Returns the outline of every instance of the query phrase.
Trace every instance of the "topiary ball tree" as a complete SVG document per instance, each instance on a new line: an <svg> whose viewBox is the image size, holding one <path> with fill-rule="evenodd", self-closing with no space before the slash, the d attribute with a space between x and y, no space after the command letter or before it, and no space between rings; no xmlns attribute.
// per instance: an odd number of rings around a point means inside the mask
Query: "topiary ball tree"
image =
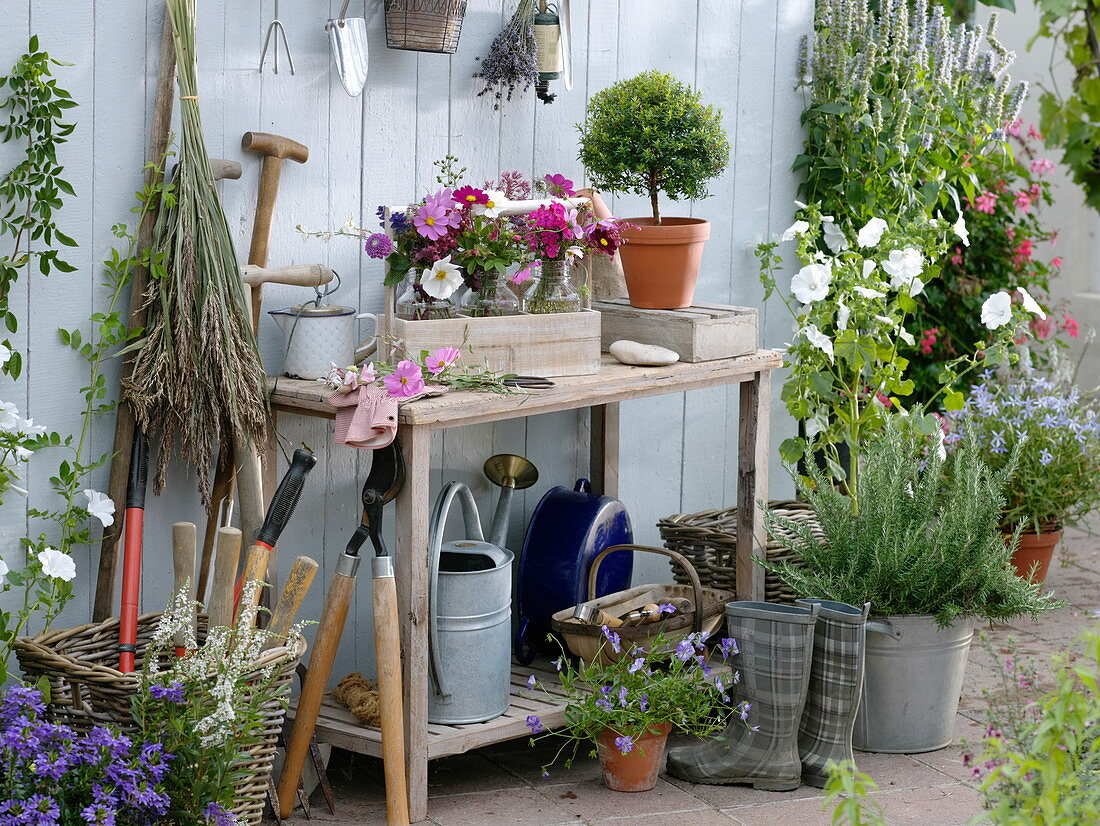
<svg viewBox="0 0 1100 826"><path fill-rule="evenodd" d="M721 122L721 110L701 103L701 93L665 72L649 71L617 83L595 94L588 103L586 121L578 126L580 133L580 159L587 169L594 188L649 196L655 225L661 224L658 194L662 193L674 200L696 200L707 196L706 183L724 170L729 162L730 146Z"/></svg>

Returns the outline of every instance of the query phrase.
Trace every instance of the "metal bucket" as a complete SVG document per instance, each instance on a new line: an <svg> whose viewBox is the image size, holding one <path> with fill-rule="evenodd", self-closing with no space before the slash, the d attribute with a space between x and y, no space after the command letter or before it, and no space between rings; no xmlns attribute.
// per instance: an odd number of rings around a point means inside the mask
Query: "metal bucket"
<svg viewBox="0 0 1100 826"><path fill-rule="evenodd" d="M937 750L950 745L973 632L973 618L960 619L943 630L931 615L892 615L872 619L867 623L865 681L853 737L853 746L860 751L891 753L917 753Z"/></svg>
<svg viewBox="0 0 1100 826"><path fill-rule="evenodd" d="M431 686L428 701L428 722L438 724L464 724L488 721L503 714L510 705L511 651L511 569L514 553L484 541L476 507L468 487L453 481L442 491L433 516L429 554ZM442 536L451 503L456 495L460 498L466 529L466 539L442 543Z"/></svg>

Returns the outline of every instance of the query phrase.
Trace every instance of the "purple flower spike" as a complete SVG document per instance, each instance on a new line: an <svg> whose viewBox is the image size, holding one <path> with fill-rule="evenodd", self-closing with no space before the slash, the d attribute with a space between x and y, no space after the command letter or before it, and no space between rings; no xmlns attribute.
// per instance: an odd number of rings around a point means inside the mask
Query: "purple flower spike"
<svg viewBox="0 0 1100 826"><path fill-rule="evenodd" d="M615 738L615 745L623 755L629 754L634 748L635 744L633 738L629 734Z"/></svg>
<svg viewBox="0 0 1100 826"><path fill-rule="evenodd" d="M533 734L538 734L545 730L541 720L538 715L528 715L526 719L526 724Z"/></svg>

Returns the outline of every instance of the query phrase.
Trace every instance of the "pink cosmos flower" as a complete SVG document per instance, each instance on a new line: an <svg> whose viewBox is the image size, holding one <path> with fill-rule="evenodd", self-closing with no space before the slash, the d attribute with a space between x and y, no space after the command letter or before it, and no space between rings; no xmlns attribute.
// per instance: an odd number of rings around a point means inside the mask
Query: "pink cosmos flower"
<svg viewBox="0 0 1100 826"><path fill-rule="evenodd" d="M1053 170L1055 166L1054 162L1052 160L1044 158L1038 158L1033 160L1030 166L1030 171L1034 174L1043 175Z"/></svg>
<svg viewBox="0 0 1100 826"><path fill-rule="evenodd" d="M511 283L517 286L525 283L534 276L533 268L539 266L540 262L531 262L512 275L509 279Z"/></svg>
<svg viewBox="0 0 1100 826"><path fill-rule="evenodd" d="M997 201L997 195L987 191L977 197L973 202L973 208L979 212L990 214L994 213Z"/></svg>
<svg viewBox="0 0 1100 826"><path fill-rule="evenodd" d="M489 199L488 194L484 191L473 186L467 185L455 191L452 196L454 202L465 205L482 204L486 204Z"/></svg>
<svg viewBox="0 0 1100 826"><path fill-rule="evenodd" d="M437 375L455 364L460 356L460 351L452 347L445 347L437 350L425 359L425 364L431 374Z"/></svg>
<svg viewBox="0 0 1100 826"><path fill-rule="evenodd" d="M574 189L574 182L566 178L560 172L555 174L547 174L544 179L551 195L566 198L573 197L576 193Z"/></svg>
<svg viewBox="0 0 1100 826"><path fill-rule="evenodd" d="M424 391L425 384L421 368L411 361L404 360L399 362L393 374L383 377L383 382L389 394L395 397L412 397Z"/></svg>
<svg viewBox="0 0 1100 826"><path fill-rule="evenodd" d="M448 210L437 204L426 204L418 208L413 218L413 223L418 234L436 242L447 234L452 223Z"/></svg>

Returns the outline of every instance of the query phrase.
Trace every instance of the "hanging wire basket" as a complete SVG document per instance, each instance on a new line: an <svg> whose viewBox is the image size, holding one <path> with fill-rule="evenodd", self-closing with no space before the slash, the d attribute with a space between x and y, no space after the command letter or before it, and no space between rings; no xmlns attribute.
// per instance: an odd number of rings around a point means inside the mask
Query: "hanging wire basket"
<svg viewBox="0 0 1100 826"><path fill-rule="evenodd" d="M468 0L385 0L385 12L387 39L387 47L395 49L452 54L457 50Z"/></svg>

